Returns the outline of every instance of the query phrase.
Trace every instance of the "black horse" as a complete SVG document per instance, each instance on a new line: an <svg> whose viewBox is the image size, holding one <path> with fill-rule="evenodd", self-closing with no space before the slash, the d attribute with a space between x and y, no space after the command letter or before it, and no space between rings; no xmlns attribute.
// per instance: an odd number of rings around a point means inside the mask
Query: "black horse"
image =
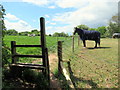
<svg viewBox="0 0 120 90"><path fill-rule="evenodd" d="M86 43L85 40L91 40L95 41L95 47L93 48L97 48L97 43L98 43L100 47L100 32L91 30L91 31L79 29L80 28L75 27L74 34L73 32L74 36L77 32L78 34L79 35L81 40L83 41L84 47L86 47Z"/></svg>

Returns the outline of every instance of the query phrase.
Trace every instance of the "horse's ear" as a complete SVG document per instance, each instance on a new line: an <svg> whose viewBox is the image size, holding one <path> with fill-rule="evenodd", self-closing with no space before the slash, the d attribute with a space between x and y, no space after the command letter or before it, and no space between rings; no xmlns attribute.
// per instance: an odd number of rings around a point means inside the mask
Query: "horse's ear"
<svg viewBox="0 0 120 90"><path fill-rule="evenodd" d="M74 27L74 29L77 29L77 27Z"/></svg>

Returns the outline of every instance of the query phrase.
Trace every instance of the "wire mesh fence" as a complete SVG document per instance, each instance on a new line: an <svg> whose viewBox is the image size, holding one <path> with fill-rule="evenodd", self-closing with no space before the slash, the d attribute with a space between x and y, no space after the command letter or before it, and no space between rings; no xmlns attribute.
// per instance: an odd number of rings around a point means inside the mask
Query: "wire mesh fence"
<svg viewBox="0 0 120 90"><path fill-rule="evenodd" d="M102 39L103 44L108 44L106 45L111 47L107 47L101 46L100 48L96 48L96 49L91 47L83 48L82 49L82 45L81 40L79 45L78 43L78 39L76 36L74 39L74 44L73 42L73 38L69 38L69 39L64 41L62 44L62 57L63 61L70 61L71 69L74 75L72 75L73 82L77 89L78 88L84 87L89 88L93 87L98 88L102 87L107 88L113 88L111 87L117 88L118 86L118 58L114 55L118 55L118 49L117 47L118 43L116 43L116 40L109 39ZM63 64L65 65L69 73L69 71L70 71L67 63ZM115 45L110 43L112 40L115 44ZM78 81L74 81L76 80L76 77ZM81 80L84 79L86 79L85 80ZM84 81L85 81L87 82L85 83ZM74 50L73 48L74 46ZM78 79L79 78L81 79Z"/></svg>

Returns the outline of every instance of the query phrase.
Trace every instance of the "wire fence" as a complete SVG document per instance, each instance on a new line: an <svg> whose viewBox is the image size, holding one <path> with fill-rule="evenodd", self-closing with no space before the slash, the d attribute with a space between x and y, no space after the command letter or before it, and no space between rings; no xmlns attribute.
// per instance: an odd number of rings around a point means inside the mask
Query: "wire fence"
<svg viewBox="0 0 120 90"><path fill-rule="evenodd" d="M88 80L87 85L88 83L90 87L118 87L118 81L117 77L118 77L118 59L116 58L117 60L115 60L109 57L112 57L112 54L108 52L109 48L105 50L103 51L105 52L101 52L99 49L101 48L96 49L92 48L93 49L86 48L88 49L83 49L82 46L81 41L79 41L78 37L74 37L73 39L72 37L66 40L62 43L62 51L58 51L62 53L62 59L63 61L67 61L71 63L71 69L73 70L74 74L75 74L79 77L84 77L86 79L90 79L92 83L94 82L97 84L91 85ZM68 68L68 64L65 64L66 67L69 73L70 70ZM75 84L76 87L80 85L76 85L75 81L74 81L75 77L74 78L72 77ZM108 83L112 84L110 85L112 86L108 86ZM106 55L106 53L107 52L110 54ZM81 87L85 87L84 85L82 86L81 84ZM101 54L99 53L100 51L101 53ZM95 52L97 53L92 53ZM117 53L117 50L116 51ZM103 84L104 83L106 84Z"/></svg>

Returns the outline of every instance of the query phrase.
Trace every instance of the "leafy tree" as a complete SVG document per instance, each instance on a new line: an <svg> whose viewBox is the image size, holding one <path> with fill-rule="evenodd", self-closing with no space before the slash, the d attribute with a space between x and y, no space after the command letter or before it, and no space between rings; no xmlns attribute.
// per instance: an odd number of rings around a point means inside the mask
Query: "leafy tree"
<svg viewBox="0 0 120 90"><path fill-rule="evenodd" d="M13 29L10 29L6 31L6 34L9 35L18 35L18 32L17 31Z"/></svg>
<svg viewBox="0 0 120 90"><path fill-rule="evenodd" d="M68 37L70 35L63 33L65 32L62 32L60 33L56 32L52 35L55 37Z"/></svg>
<svg viewBox="0 0 120 90"><path fill-rule="evenodd" d="M3 39L5 34L6 28L4 22L4 20L5 10L1 4L0 5L0 34L2 31L2 35L0 35L1 36L3 37L1 37L0 38L2 38L2 66L5 66L3 65L8 64L10 57L10 53L8 49L7 47L6 49L6 43L5 45L3 40L5 39Z"/></svg>
<svg viewBox="0 0 120 90"><path fill-rule="evenodd" d="M90 28L86 25L81 24L81 25L76 26L79 27L77 28L88 30Z"/></svg>
<svg viewBox="0 0 120 90"><path fill-rule="evenodd" d="M24 36L29 36L27 35L32 33L30 32L26 31L24 32L20 32L19 35Z"/></svg>
<svg viewBox="0 0 120 90"><path fill-rule="evenodd" d="M96 28L89 28L89 30L96 30Z"/></svg>
<svg viewBox="0 0 120 90"><path fill-rule="evenodd" d="M113 15L109 22L109 25L107 26L107 30L105 34L106 36L111 37L112 37L113 33L120 33L120 26L118 24L119 21L120 23L120 21L117 20L119 20L118 17L118 15L114 15L114 17Z"/></svg>
<svg viewBox="0 0 120 90"><path fill-rule="evenodd" d="M106 27L104 26L100 26L102 27L99 27L95 30L100 32L102 37L104 37L106 31Z"/></svg>
<svg viewBox="0 0 120 90"><path fill-rule="evenodd" d="M39 32L36 28L35 30L33 30L32 29L31 34L35 34L37 36L41 35L40 34L40 30Z"/></svg>

